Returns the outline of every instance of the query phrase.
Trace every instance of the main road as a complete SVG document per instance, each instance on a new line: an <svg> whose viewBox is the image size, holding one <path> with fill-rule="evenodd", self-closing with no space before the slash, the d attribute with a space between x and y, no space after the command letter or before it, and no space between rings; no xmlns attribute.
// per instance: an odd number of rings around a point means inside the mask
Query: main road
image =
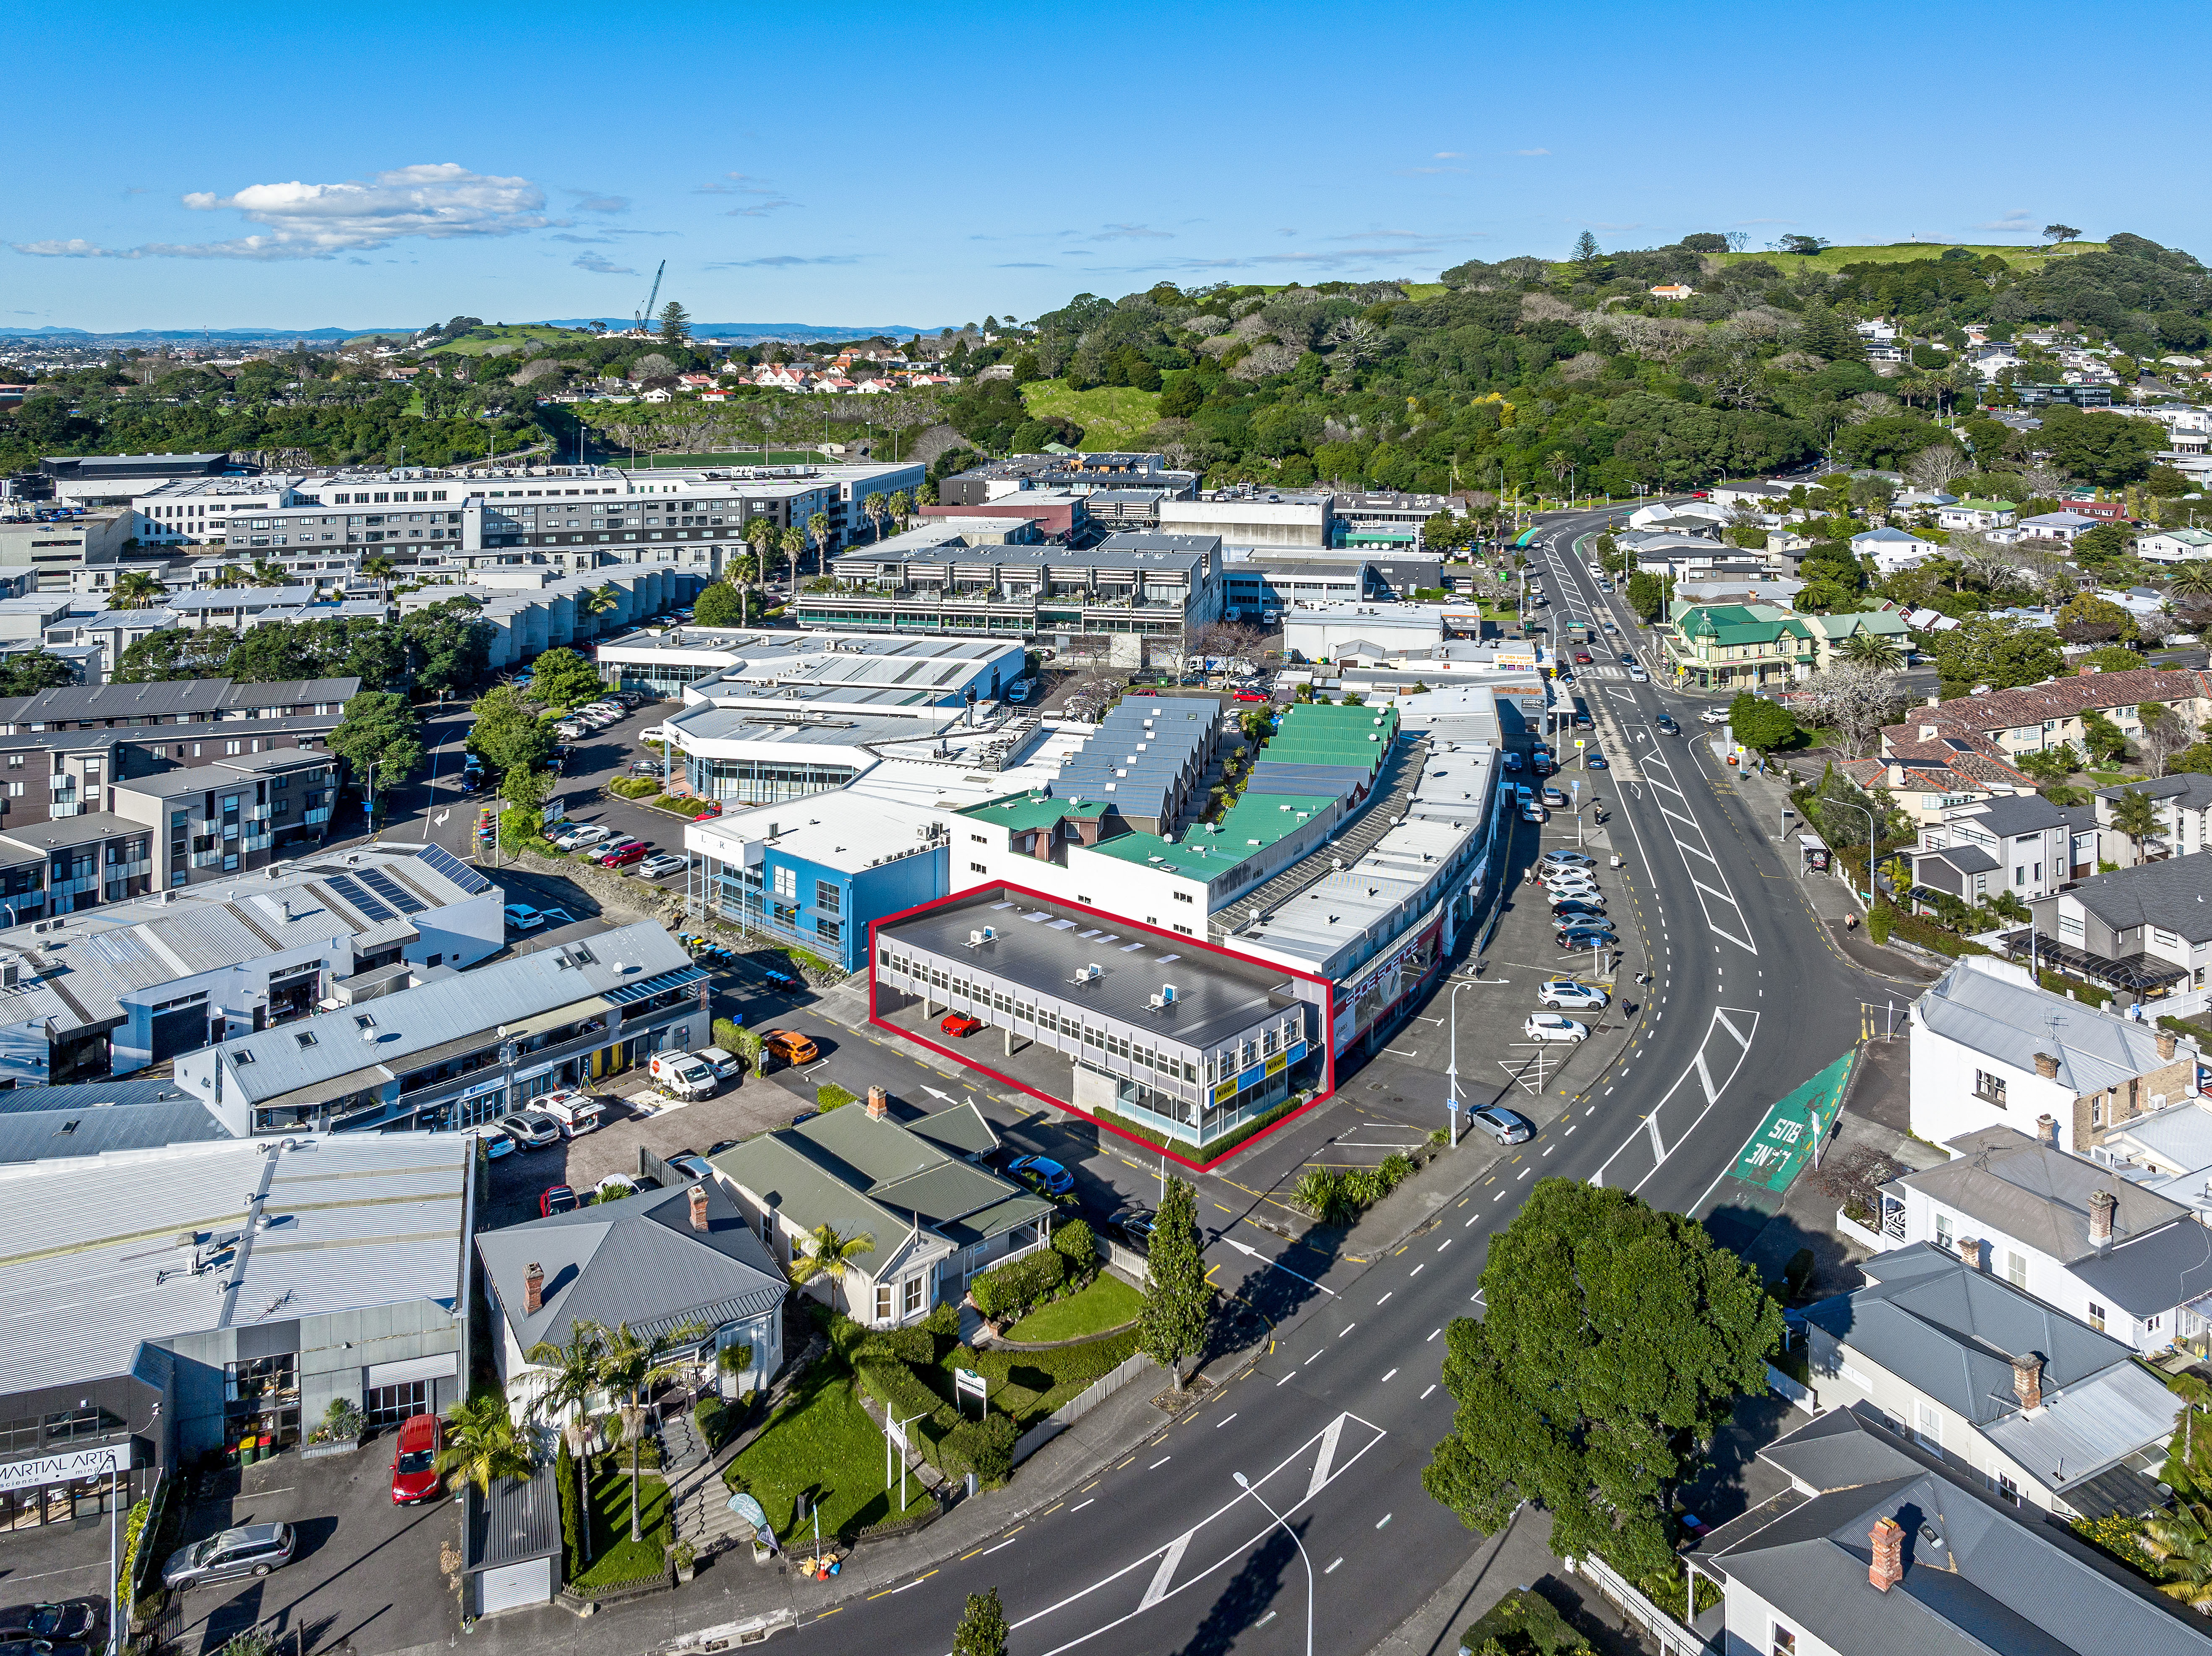
<svg viewBox="0 0 2212 1656"><path fill-rule="evenodd" d="M1662 735L1656 717L1694 708L1620 667L1579 673L1574 690L1593 705L1610 762L1615 846L1626 855L1654 969L1638 1039L1603 1081L1397 1252L1367 1264L1297 1247L1256 1256L1211 1237L1208 1259L1234 1261L1216 1280L1268 1306L1278 1325L1270 1352L1066 1499L933 1572L805 1624L799 1636L815 1647L860 1656L948 1649L966 1594L996 1586L1008 1610L1013 1653L1365 1651L1417 1609L1479 1544L1419 1483L1431 1446L1450 1429L1453 1404L1439 1383L1445 1330L1454 1316L1480 1314L1480 1277L1490 1233L1510 1222L1534 1176L1564 1176L1628 1189L1656 1205L1702 1216L1769 1105L1851 1045L1860 1033L1862 1000L1885 1001L1893 986L1863 976L1826 942L1774 822L1756 821L1696 737ZM1613 620L1622 640L1638 636L1626 611L1588 574L1575 543L1609 521L1606 513L1553 519L1528 549L1554 622ZM1226 1179L1201 1178L1200 1213L1241 1204Z"/></svg>

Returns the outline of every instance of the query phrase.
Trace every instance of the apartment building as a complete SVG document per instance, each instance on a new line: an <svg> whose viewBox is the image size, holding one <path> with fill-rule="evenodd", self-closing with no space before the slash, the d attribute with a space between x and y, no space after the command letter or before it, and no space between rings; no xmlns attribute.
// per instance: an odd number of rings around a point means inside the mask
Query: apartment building
<svg viewBox="0 0 2212 1656"><path fill-rule="evenodd" d="M1972 905L2007 892L2027 903L2051 896L2075 876L2075 840L2080 832L2071 813L2037 794L2011 794L1943 807L1934 821L1923 822L1918 844L1907 853L1914 886L1946 893Z"/></svg>

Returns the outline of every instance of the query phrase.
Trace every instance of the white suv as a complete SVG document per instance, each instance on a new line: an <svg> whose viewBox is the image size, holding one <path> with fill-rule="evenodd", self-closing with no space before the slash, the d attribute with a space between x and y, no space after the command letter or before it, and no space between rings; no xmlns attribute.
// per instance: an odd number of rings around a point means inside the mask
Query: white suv
<svg viewBox="0 0 2212 1656"><path fill-rule="evenodd" d="M1524 1022L1523 1030L1524 1038L1540 1042L1580 1042L1589 1034L1589 1028L1580 1022L1553 1014L1530 1014Z"/></svg>
<svg viewBox="0 0 2212 1656"><path fill-rule="evenodd" d="M1547 1008L1601 1010L1609 1004L1606 991L1581 984L1571 979L1548 980L1539 986L1539 1004Z"/></svg>

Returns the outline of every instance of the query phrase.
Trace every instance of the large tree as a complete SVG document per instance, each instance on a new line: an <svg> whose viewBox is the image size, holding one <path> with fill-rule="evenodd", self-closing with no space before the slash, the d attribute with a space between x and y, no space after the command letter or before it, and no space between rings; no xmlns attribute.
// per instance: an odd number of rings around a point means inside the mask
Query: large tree
<svg viewBox="0 0 2212 1656"><path fill-rule="evenodd" d="M420 767L424 753L419 725L404 696L387 692L362 691L346 702L341 721L329 737L329 749L343 757L356 776L374 776L374 788L380 792L396 786Z"/></svg>
<svg viewBox="0 0 2212 1656"><path fill-rule="evenodd" d="M1176 1389L1181 1391L1184 1380L1183 1364L1202 1350L1212 1291L1206 1283L1196 1222L1194 1188L1188 1181L1175 1177L1167 1180L1148 1246L1148 1283L1142 1318L1142 1345L1146 1353L1170 1370Z"/></svg>
<svg viewBox="0 0 2212 1656"><path fill-rule="evenodd" d="M533 664L532 693L549 707L563 710L598 700L606 690L597 669L576 652L563 646L544 652Z"/></svg>
<svg viewBox="0 0 2212 1656"><path fill-rule="evenodd" d="M468 749L478 755L495 773L502 775L513 769L534 770L549 760L556 743L532 706L510 686L496 686L473 703L474 719L465 742Z"/></svg>
<svg viewBox="0 0 2212 1656"><path fill-rule="evenodd" d="M994 1586L981 1594L968 1594L963 1615L956 1632L952 1656L1006 1656L1009 1629L997 1588Z"/></svg>
<svg viewBox="0 0 2212 1656"><path fill-rule="evenodd" d="M1716 1246L1696 1220L1653 1209L1626 1192L1560 1178L1538 1181L1510 1228L1493 1237L1482 1280L1486 1319L1453 1321L1443 1376L1458 1405L1452 1433L1436 1447L1423 1485L1473 1529L1495 1532L1525 1500L1553 1513L1552 1550L1563 1556L1603 1555L1632 1580L1674 1569L1669 1502L1741 1395L1764 1388L1765 1360L1781 1340L1782 1314L1750 1266Z"/></svg>
<svg viewBox="0 0 2212 1656"><path fill-rule="evenodd" d="M1778 704L1746 690L1735 696L1729 708L1730 730L1735 739L1743 746L1765 755L1790 739L1797 733L1797 722L1790 711Z"/></svg>

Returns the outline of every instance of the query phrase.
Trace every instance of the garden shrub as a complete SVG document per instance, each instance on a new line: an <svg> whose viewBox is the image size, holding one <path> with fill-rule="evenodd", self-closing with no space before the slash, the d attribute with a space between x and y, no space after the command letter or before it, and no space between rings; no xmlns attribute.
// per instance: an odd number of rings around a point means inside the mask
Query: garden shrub
<svg viewBox="0 0 2212 1656"><path fill-rule="evenodd" d="M943 1439L943 1449L948 1458L957 1457L986 1484L1001 1484L1012 1471L1012 1452L1018 1436L1013 1419L1002 1413L993 1413L981 1422L963 1420ZM940 1467L950 1474L951 1467Z"/></svg>
<svg viewBox="0 0 2212 1656"><path fill-rule="evenodd" d="M1097 1268L1097 1259L1094 1233L1086 1221L1078 1218L1065 1222L1052 1238L1053 1249L1062 1256L1070 1272L1087 1276Z"/></svg>
<svg viewBox="0 0 2212 1656"><path fill-rule="evenodd" d="M574 1580L581 1574L586 1565L580 1556L577 1479L574 1461L564 1436L557 1449L556 1461L556 1478L560 1501L564 1553L564 1580Z"/></svg>
<svg viewBox="0 0 2212 1656"><path fill-rule="evenodd" d="M957 1306L950 1301L942 1301L927 1314L919 1325L936 1338L957 1340L959 1333L959 1319Z"/></svg>
<svg viewBox="0 0 2212 1656"><path fill-rule="evenodd" d="M826 1113L843 1107L857 1101L857 1095L835 1083L824 1083L817 1085L817 1105L820 1112Z"/></svg>
<svg viewBox="0 0 2212 1656"><path fill-rule="evenodd" d="M720 1397L708 1396L699 1398L694 1406L693 1413L695 1424L702 1441L711 1453L721 1447L728 1425L728 1410Z"/></svg>
<svg viewBox="0 0 2212 1656"><path fill-rule="evenodd" d="M1045 1248L1026 1254L980 1275L971 1282L969 1293L981 1312L994 1321L1007 1321L1018 1316L1060 1284L1066 1274L1066 1263L1058 1253Z"/></svg>

